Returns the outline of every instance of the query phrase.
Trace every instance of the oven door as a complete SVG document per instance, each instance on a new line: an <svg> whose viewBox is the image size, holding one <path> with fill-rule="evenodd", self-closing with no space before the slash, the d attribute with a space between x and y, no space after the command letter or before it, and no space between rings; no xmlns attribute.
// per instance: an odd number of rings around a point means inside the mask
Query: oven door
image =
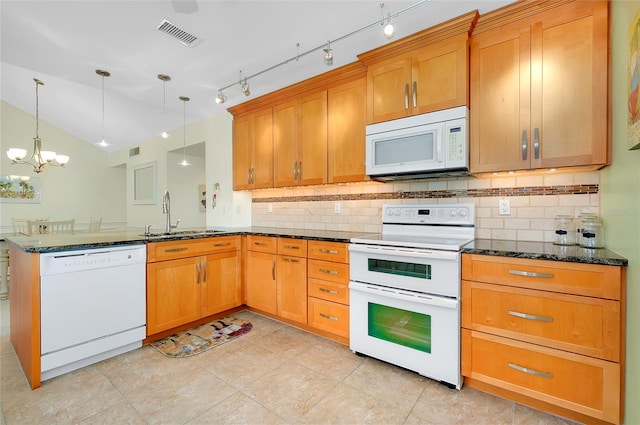
<svg viewBox="0 0 640 425"><path fill-rule="evenodd" d="M423 250L386 246L359 244L350 244L350 280L358 281L414 291L458 298L460 290L460 253L455 251Z"/></svg>
<svg viewBox="0 0 640 425"><path fill-rule="evenodd" d="M416 372L424 376L440 381L458 389L462 386L463 379L460 373L460 312L458 299L432 296L356 282L350 282L350 347L352 351L370 356Z"/></svg>

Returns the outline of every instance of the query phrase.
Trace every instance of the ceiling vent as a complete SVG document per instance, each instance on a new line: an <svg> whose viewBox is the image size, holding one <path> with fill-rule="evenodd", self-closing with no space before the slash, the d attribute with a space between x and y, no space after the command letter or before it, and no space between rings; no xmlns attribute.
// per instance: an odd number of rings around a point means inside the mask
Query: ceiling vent
<svg viewBox="0 0 640 425"><path fill-rule="evenodd" d="M165 19L164 19L154 28L159 32L168 36L184 45L188 47L193 47L202 42L204 40L183 30L174 25Z"/></svg>
<svg viewBox="0 0 640 425"><path fill-rule="evenodd" d="M137 147L129 149L129 157L131 157L136 156L140 154L140 147Z"/></svg>

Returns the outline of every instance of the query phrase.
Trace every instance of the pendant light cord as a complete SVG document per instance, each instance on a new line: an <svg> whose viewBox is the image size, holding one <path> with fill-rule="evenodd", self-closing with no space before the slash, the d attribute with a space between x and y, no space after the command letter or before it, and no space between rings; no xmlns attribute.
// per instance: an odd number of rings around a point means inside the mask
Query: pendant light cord
<svg viewBox="0 0 640 425"><path fill-rule="evenodd" d="M37 80L36 83L36 139L39 139L39 102L38 87L40 84Z"/></svg>

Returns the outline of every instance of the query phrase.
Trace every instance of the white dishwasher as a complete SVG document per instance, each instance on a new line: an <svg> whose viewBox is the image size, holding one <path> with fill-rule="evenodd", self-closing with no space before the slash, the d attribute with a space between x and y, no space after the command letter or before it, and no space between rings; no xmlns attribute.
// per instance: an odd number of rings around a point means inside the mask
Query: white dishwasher
<svg viewBox="0 0 640 425"><path fill-rule="evenodd" d="M140 347L146 335L146 245L125 245L93 249L40 254L41 348L41 379L45 380Z"/></svg>

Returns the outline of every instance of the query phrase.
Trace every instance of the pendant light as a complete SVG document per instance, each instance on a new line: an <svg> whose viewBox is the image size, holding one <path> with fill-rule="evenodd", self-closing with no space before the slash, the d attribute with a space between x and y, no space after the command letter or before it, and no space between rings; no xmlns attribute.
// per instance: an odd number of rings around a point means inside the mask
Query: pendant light
<svg viewBox="0 0 640 425"><path fill-rule="evenodd" d="M183 103L183 160L177 164L184 166L188 166L191 165L186 159L186 102L190 100L190 98L185 96L180 96L179 99L184 102Z"/></svg>
<svg viewBox="0 0 640 425"><path fill-rule="evenodd" d="M41 150L42 146L42 142L39 136L39 102L38 87L45 84L41 80L34 78L36 86L36 131L34 139L34 146L32 154L25 160L28 150L20 148L11 148L7 150L6 154L13 164L31 165L36 173L40 173L46 165L60 166L63 167L69 160L69 156L63 155L59 155L52 151L45 151Z"/></svg>
<svg viewBox="0 0 640 425"><path fill-rule="evenodd" d="M100 75L102 80L102 140L97 144L102 147L110 146L106 140L105 135L105 99L104 82L104 78L110 76L110 73L108 71L97 69L99 70L95 70L96 74Z"/></svg>
<svg viewBox="0 0 640 425"><path fill-rule="evenodd" d="M171 80L171 77L167 75L163 74L158 74L157 77L162 81L163 81L163 121L167 121L164 118L165 118L166 110L166 82ZM161 134L162 138L167 139L169 135L165 130Z"/></svg>

